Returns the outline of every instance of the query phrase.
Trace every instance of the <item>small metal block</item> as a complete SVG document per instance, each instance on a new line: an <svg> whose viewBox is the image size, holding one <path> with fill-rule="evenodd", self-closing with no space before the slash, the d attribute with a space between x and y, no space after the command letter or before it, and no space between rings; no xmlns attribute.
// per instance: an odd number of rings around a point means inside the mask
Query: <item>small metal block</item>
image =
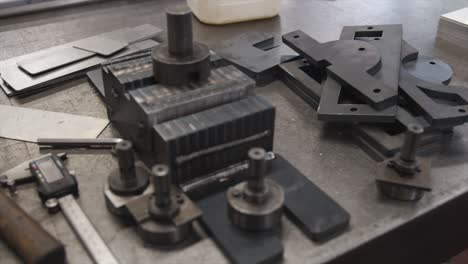
<svg viewBox="0 0 468 264"><path fill-rule="evenodd" d="M245 230L260 231L270 230L280 224L283 211L283 207L285 196L282 187L272 180L268 179L265 179L265 199L261 199L261 202L255 202L250 199L246 199L249 188L247 186L247 182L242 182L235 186L228 189L227 194L229 218L233 224Z"/></svg>
<svg viewBox="0 0 468 264"><path fill-rule="evenodd" d="M418 158L419 169L415 175L407 175L401 174L394 168L395 158L394 158L380 163L378 166L378 172L376 180L378 186L382 193L391 198L399 200L410 201L416 201L422 198L424 192L431 191L431 184L430 175L431 163L429 158Z"/></svg>

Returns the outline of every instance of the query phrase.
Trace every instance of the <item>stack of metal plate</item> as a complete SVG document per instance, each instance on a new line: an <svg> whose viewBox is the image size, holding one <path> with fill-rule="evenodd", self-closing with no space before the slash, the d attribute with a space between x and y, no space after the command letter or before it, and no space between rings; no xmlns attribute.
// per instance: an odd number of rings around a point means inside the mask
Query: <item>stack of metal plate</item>
<svg viewBox="0 0 468 264"><path fill-rule="evenodd" d="M438 37L465 48L468 48L468 7L463 9L462 9L442 15L439 20Z"/></svg>
<svg viewBox="0 0 468 264"><path fill-rule="evenodd" d="M402 147L405 129L412 124L419 124L426 130L420 144L434 146L440 143L445 137L450 135L453 128L468 122L468 94L465 87L449 86L453 73L451 67L442 61L427 56L419 55L418 51L402 39L402 25L367 25L344 27L339 41L320 43L299 30L283 36L284 42L302 56L295 61L280 64L280 77L291 89L317 110L318 119L327 122L340 123L348 129L361 147L376 160L382 160L396 154Z"/></svg>
<svg viewBox="0 0 468 264"><path fill-rule="evenodd" d="M99 65L107 60L127 55L152 48L159 43L149 39L161 34L162 30L157 27L147 24L131 28L125 28L79 40L69 43L24 55L8 59L0 62L0 86L8 96L26 93L65 81L82 75L88 70Z"/></svg>

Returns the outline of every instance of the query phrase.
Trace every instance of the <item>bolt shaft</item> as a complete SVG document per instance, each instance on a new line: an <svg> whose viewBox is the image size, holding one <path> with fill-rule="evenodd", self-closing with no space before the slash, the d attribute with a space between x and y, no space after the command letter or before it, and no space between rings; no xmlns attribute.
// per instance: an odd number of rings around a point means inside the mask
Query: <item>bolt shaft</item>
<svg viewBox="0 0 468 264"><path fill-rule="evenodd" d="M265 181L267 164L266 157L266 151L261 148L253 148L248 152L249 162L250 179L248 182L248 188L254 191L260 192L265 189Z"/></svg>
<svg viewBox="0 0 468 264"><path fill-rule="evenodd" d="M116 145L116 152L118 159L121 180L124 182L131 183L136 179L135 162L133 147L133 144L129 141L124 140L120 142Z"/></svg>
<svg viewBox="0 0 468 264"><path fill-rule="evenodd" d="M171 193L170 174L168 166L164 165L155 165L152 169L155 200L156 206L161 207L167 207L171 205Z"/></svg>
<svg viewBox="0 0 468 264"><path fill-rule="evenodd" d="M424 131L424 130L421 125L413 124L409 124L408 127L405 137L405 139L404 143L402 147L400 158L405 161L408 162L415 162L416 160L416 151L420 141L422 135Z"/></svg>
<svg viewBox="0 0 468 264"><path fill-rule="evenodd" d="M166 14L167 22L168 46L169 51L172 55L184 57L185 56L189 56L193 54L193 46L192 23L192 15L191 11L189 7L185 5L177 6L168 9Z"/></svg>

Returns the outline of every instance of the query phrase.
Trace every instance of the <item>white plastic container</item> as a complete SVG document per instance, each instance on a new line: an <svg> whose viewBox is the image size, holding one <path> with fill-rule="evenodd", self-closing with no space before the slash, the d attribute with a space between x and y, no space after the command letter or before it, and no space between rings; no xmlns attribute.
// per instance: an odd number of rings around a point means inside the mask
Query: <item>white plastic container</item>
<svg viewBox="0 0 468 264"><path fill-rule="evenodd" d="M208 24L225 24L273 17L278 15L280 6L281 0L187 0L189 6L196 17L201 21Z"/></svg>

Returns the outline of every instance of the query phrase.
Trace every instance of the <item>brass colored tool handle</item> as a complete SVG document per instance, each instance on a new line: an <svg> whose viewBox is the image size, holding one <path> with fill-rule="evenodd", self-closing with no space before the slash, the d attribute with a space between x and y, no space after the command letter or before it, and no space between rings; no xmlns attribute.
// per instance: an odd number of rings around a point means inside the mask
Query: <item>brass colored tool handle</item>
<svg viewBox="0 0 468 264"><path fill-rule="evenodd" d="M12 200L0 191L0 238L4 240L21 258L26 264L65 263L65 249L63 245L43 229L41 225L34 220L28 215Z"/></svg>

